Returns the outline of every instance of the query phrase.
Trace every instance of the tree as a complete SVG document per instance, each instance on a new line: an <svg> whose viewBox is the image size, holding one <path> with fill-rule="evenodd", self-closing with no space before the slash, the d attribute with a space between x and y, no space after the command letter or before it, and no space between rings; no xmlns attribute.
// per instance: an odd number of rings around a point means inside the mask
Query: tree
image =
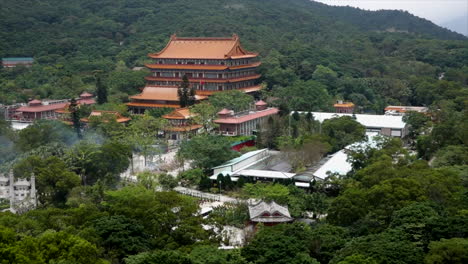
<svg viewBox="0 0 468 264"><path fill-rule="evenodd" d="M403 116L403 121L409 125L409 132L408 136L413 139L417 139L415 138L422 133L427 127L429 123L430 119L430 117L424 113L414 112L416 111L410 111Z"/></svg>
<svg viewBox="0 0 468 264"><path fill-rule="evenodd" d="M215 111L219 111L224 108L231 110L235 112L247 110L252 103L254 99L249 95L237 90L231 90L223 92L216 93L209 97L208 102L215 107Z"/></svg>
<svg viewBox="0 0 468 264"><path fill-rule="evenodd" d="M134 150L141 153L144 157L145 167L147 162L148 157L152 157L156 154L160 153L160 149L156 144L161 142L159 138L167 124L167 120L159 118L155 118L146 114L137 119L133 120L129 128L131 134L130 136L130 140L133 146Z"/></svg>
<svg viewBox="0 0 468 264"><path fill-rule="evenodd" d="M416 263L423 263L423 252L421 248L415 245L407 239L409 237L400 230L390 229L390 230L377 234L354 238L343 247L342 249L337 252L329 263L335 264L345 260L348 257L355 255L362 255L375 260L379 263L393 263L397 264Z"/></svg>
<svg viewBox="0 0 468 264"><path fill-rule="evenodd" d="M95 75L96 81L96 89L97 99L97 103L101 105L102 104L107 103L108 99L108 94L107 89L102 82L101 77L101 76L99 73Z"/></svg>
<svg viewBox="0 0 468 264"><path fill-rule="evenodd" d="M186 171L180 172L178 176L178 180L181 181L183 186L198 186L201 182L204 177L205 179L205 174L204 174L202 169L198 168L194 168L196 169L191 169Z"/></svg>
<svg viewBox="0 0 468 264"><path fill-rule="evenodd" d="M51 143L60 143L71 144L75 142L76 138L75 134L71 128L67 125L62 122L53 120L38 120L31 125L20 131L16 140L16 147L21 151L26 152Z"/></svg>
<svg viewBox="0 0 468 264"><path fill-rule="evenodd" d="M178 89L178 93L180 105L182 108L191 106L191 105L195 104L195 91L193 87L190 87L190 84L187 75L182 76L182 81Z"/></svg>
<svg viewBox="0 0 468 264"><path fill-rule="evenodd" d="M307 246L310 233L310 228L295 222L294 224L282 224L266 228L261 228L250 243L246 246L242 248L241 253L246 260L258 264L274 263L283 264L292 263L297 264L301 263L306 264L316 264L320 263L309 255Z"/></svg>
<svg viewBox="0 0 468 264"><path fill-rule="evenodd" d="M429 251L425 259L425 264L442 264L447 263L456 264L460 264L468 262L468 239L462 238L453 238L451 239L442 239L439 241L432 241L429 245Z"/></svg>
<svg viewBox="0 0 468 264"><path fill-rule="evenodd" d="M212 130L217 126L214 122L215 121L217 112L215 107L209 103L205 102L201 102L203 103L196 104L190 107L190 112L194 114L193 115L192 120L197 124L198 124L202 125L204 134L205 133L207 133Z"/></svg>
<svg viewBox="0 0 468 264"><path fill-rule="evenodd" d="M341 116L343 117L334 118L323 121L322 128L322 133L330 137L330 143L332 146L332 152L335 152L339 150L352 143L363 140L365 136L365 127L359 123L348 116Z"/></svg>
<svg viewBox="0 0 468 264"><path fill-rule="evenodd" d="M149 238L145 233L145 229L137 220L131 219L121 215L117 215L113 216L103 216L93 221L93 226L96 233L102 240L101 244L103 245L109 258L114 259L122 259L124 256L131 255L146 251L150 248L150 243Z"/></svg>
<svg viewBox="0 0 468 264"><path fill-rule="evenodd" d="M158 175L158 180L162 187L167 190L170 190L177 186L177 181L174 176L164 173Z"/></svg>
<svg viewBox="0 0 468 264"><path fill-rule="evenodd" d="M81 125L80 118L78 110L78 105L75 98L73 98L70 100L70 104L68 110L70 113L73 126L77 135L78 139L80 139L82 138L81 131Z"/></svg>
<svg viewBox="0 0 468 264"><path fill-rule="evenodd" d="M182 142L178 154L182 158L193 161L192 166L201 168L205 170L208 170L215 166L219 165L226 161L231 159L239 155L231 149L230 143L225 137L214 135L197 135L190 140Z"/></svg>

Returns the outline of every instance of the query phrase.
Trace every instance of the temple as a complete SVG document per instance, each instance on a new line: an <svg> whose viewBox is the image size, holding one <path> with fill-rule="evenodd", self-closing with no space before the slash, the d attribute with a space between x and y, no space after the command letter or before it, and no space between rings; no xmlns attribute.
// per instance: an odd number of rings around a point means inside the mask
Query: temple
<svg viewBox="0 0 468 264"><path fill-rule="evenodd" d="M146 77L147 84L141 94L131 97L131 102L127 104L134 113L142 113L146 108L165 107L180 108L177 91L184 75L188 77L191 88L196 90L197 100L201 100L214 93L231 90L238 90L248 93L258 91L262 88L258 81L261 76L255 72L260 64L257 53L249 52L243 49L240 44L239 38L236 34L229 38L183 38L172 35L170 40L164 49L157 53L147 55L153 60L153 63L144 65L151 71L151 75Z"/></svg>
<svg viewBox="0 0 468 264"><path fill-rule="evenodd" d="M258 223L262 223L265 225L270 226L282 223L287 223L291 222L295 219L291 217L287 206L283 206L279 205L273 201L268 203L261 200L259 203L253 205L249 205L249 211L250 221L255 224Z"/></svg>
<svg viewBox="0 0 468 264"><path fill-rule="evenodd" d="M193 122L192 118L194 115L190 112L189 108L179 108L170 113L163 116L163 118L168 119L169 125L165 130L167 135L170 140L177 141L181 140L187 137L196 133L202 126Z"/></svg>

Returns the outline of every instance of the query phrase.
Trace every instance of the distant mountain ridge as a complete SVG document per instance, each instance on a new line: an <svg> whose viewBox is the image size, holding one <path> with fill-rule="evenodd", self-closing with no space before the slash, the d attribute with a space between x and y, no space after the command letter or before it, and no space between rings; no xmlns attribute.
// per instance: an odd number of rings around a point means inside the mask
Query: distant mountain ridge
<svg viewBox="0 0 468 264"><path fill-rule="evenodd" d="M356 26L362 30L369 31L388 31L388 29L393 29L397 32L417 33L442 39L457 39L459 40L466 39L466 36L437 25L426 19L418 17L406 11L398 10L386 10L370 11L348 6L330 6L317 2L312 1L314 8L322 10L323 14Z"/></svg>

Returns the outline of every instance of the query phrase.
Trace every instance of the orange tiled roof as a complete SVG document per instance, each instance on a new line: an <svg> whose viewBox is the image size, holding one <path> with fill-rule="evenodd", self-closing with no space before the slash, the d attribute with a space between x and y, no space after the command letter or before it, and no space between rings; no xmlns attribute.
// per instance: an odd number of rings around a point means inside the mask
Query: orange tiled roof
<svg viewBox="0 0 468 264"><path fill-rule="evenodd" d="M188 125L186 126L177 126L169 127L165 128L166 131L181 132L196 130L202 127L201 125Z"/></svg>
<svg viewBox="0 0 468 264"><path fill-rule="evenodd" d="M149 57L154 58L188 59L227 59L231 58L235 59L239 58L254 57L258 55L257 53L248 52L241 47L239 39L237 35L234 35L230 38L185 38L177 37L175 34L171 36L170 40L164 49L157 53L149 54Z"/></svg>
<svg viewBox="0 0 468 264"><path fill-rule="evenodd" d="M133 96L129 97L132 99L147 100L152 100L173 101L179 101L178 92L177 87L162 87L150 86L146 86L140 94Z"/></svg>
<svg viewBox="0 0 468 264"><path fill-rule="evenodd" d="M172 108L180 108L180 105L178 104L163 104L145 103L135 102L131 102L126 104L128 106L140 107L157 108L161 108L165 107Z"/></svg>
<svg viewBox="0 0 468 264"><path fill-rule="evenodd" d="M199 78L189 78L190 83L191 82L198 82L202 81L206 83L220 83L237 82L241 81L252 80L260 78L261 76L260 74L257 74L253 75L242 77L227 79L229 78L223 79L219 79ZM149 81L181 81L181 78L175 77L160 77L148 76L144 78Z"/></svg>
<svg viewBox="0 0 468 264"><path fill-rule="evenodd" d="M241 65L232 66L220 65L211 65L205 64L207 65L195 64L145 64L145 66L151 69L177 69L198 70L223 70L230 69L232 70L246 68L252 68L257 67L261 65L261 62L256 62L256 63Z"/></svg>
<svg viewBox="0 0 468 264"><path fill-rule="evenodd" d="M119 112L115 111L109 111L97 110L93 110L90 114L88 118L84 118L80 119L81 121L86 123L90 121L90 118L97 116L99 117L105 114L111 115L115 117L117 122L119 123L123 123L127 122L131 120L131 118L126 117L122 116Z"/></svg>
<svg viewBox="0 0 468 264"><path fill-rule="evenodd" d="M168 114L164 115L163 114L163 118L168 119L188 119L194 115L190 112L189 108L179 108Z"/></svg>
<svg viewBox="0 0 468 264"><path fill-rule="evenodd" d="M342 104L338 103L334 104L334 107L352 107L356 106L354 104L349 102L350 103L340 103Z"/></svg>
<svg viewBox="0 0 468 264"><path fill-rule="evenodd" d="M178 102L179 100L178 92L178 88L174 86L162 87L164 86L146 86L140 94L129 97L132 99L143 100L171 101ZM207 97L197 95L195 99L197 100L201 100L206 98Z"/></svg>

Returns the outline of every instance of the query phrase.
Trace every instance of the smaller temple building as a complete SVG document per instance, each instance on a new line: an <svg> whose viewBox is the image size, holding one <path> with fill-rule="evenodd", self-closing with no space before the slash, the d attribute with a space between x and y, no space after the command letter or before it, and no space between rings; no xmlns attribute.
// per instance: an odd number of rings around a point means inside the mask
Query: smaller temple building
<svg viewBox="0 0 468 264"><path fill-rule="evenodd" d="M131 119L132 118L122 116L119 112L115 111L113 111L93 110L87 118L82 118L79 120L85 123L89 123L93 121L93 118L98 119L103 122L109 122L110 120L114 120L119 123L128 123Z"/></svg>
<svg viewBox="0 0 468 264"><path fill-rule="evenodd" d="M351 102L343 102L342 100L338 100L337 103L334 104L335 112L338 113L353 113L355 108L355 105Z"/></svg>
<svg viewBox="0 0 468 264"><path fill-rule="evenodd" d="M22 66L29 67L33 65L34 59L31 57L10 57L8 58L2 58L2 66L6 68L13 68L21 65Z"/></svg>
<svg viewBox="0 0 468 264"><path fill-rule="evenodd" d="M234 111L226 109L221 110L218 114L219 118L213 121L220 126L219 127L218 130L220 134L227 136L252 135L262 124L270 116L278 114L279 110L278 108L271 107L267 107L267 104L261 100L255 103L255 110L246 111L237 113L234 113Z"/></svg>
<svg viewBox="0 0 468 264"><path fill-rule="evenodd" d="M42 119L56 119L60 118L63 114L67 112L69 104L67 99L57 100L45 100L43 101L35 99L30 101L29 101L27 105L20 107L16 109L14 114L11 116L11 120L16 120L24 122L31 122L35 120ZM96 104L92 94L85 92L80 95L80 96L77 100L77 104L87 105Z"/></svg>
<svg viewBox="0 0 468 264"><path fill-rule="evenodd" d="M29 101L27 106L23 106L17 109L12 119L21 121L26 122L31 122L35 120L42 119L57 119L58 115L55 111L63 108L67 105L67 100L59 100L43 101L35 99L30 101Z"/></svg>
<svg viewBox="0 0 468 264"><path fill-rule="evenodd" d="M169 126L165 129L169 139L171 140L178 141L188 137L188 136L196 133L202 126L198 124L193 123L192 117L195 116L191 113L189 108L179 108L170 113L162 116L169 121Z"/></svg>
<svg viewBox="0 0 468 264"><path fill-rule="evenodd" d="M268 203L263 201L252 205L248 207L249 211L250 221L255 224L262 223L267 226L270 226L282 223L287 223L291 222L295 219L290 216L290 214L287 206L282 206L278 204L273 201Z"/></svg>

